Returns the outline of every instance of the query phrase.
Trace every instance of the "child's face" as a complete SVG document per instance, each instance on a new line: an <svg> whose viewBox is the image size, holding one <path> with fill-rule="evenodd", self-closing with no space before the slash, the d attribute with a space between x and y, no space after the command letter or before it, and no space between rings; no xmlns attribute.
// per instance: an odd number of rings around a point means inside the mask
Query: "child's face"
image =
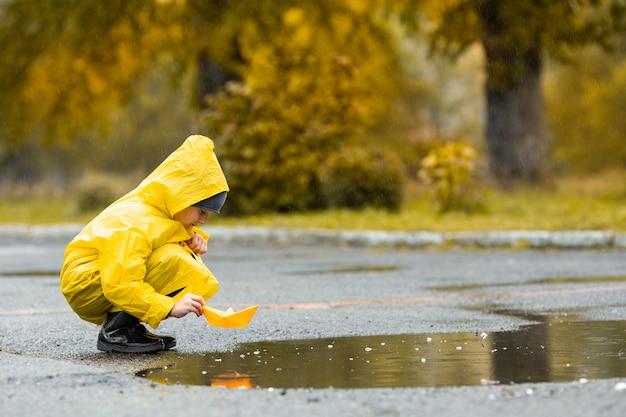
<svg viewBox="0 0 626 417"><path fill-rule="evenodd" d="M191 206L184 209L173 215L174 219L182 223L185 227L189 227L204 224L207 220L209 212L198 207Z"/></svg>

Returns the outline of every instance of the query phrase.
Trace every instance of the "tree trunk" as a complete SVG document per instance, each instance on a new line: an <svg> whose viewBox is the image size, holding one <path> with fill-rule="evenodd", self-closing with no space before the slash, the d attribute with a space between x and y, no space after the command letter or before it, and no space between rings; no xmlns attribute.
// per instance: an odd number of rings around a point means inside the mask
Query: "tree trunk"
<svg viewBox="0 0 626 417"><path fill-rule="evenodd" d="M202 109L208 106L207 96L214 94L229 81L236 79L236 77L228 73L219 65L215 61L211 59L205 51L201 51L197 57L197 83L196 100L198 107Z"/></svg>
<svg viewBox="0 0 626 417"><path fill-rule="evenodd" d="M544 107L541 85L542 64L541 47L538 40L530 47L525 48L515 43L515 36L507 32L508 27L498 17L498 1L487 1L480 13L486 30L482 43L485 51L487 72L486 93L486 139L489 153L491 174L501 183L522 182L535 182L539 180L544 169L547 144L547 133L543 119Z"/></svg>

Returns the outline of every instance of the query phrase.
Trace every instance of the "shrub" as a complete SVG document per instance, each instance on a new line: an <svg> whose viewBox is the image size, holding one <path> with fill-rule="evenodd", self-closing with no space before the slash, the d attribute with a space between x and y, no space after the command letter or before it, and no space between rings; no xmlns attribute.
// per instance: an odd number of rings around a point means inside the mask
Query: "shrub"
<svg viewBox="0 0 626 417"><path fill-rule="evenodd" d="M418 176L422 182L432 187L434 198L439 210L443 212L454 210L473 211L483 207L480 200L476 170L476 152L474 148L461 142L450 142L431 151L421 162Z"/></svg>
<svg viewBox="0 0 626 417"><path fill-rule="evenodd" d="M241 80L230 83L218 93L207 98L209 108L206 121L209 135L216 140L216 150L232 191L225 207L225 214L245 213L302 211L322 208L324 203L319 180L319 168L329 156L347 143L359 141L365 133L384 122L397 93L401 71L395 56L392 38L386 26L364 14L356 14L345 8L327 10L316 3L300 2L298 7L282 7L260 8L254 19L247 21L237 39ZM388 77L390 69L397 77Z"/></svg>
<svg viewBox="0 0 626 417"><path fill-rule="evenodd" d="M109 186L102 184L97 184L95 185L87 186L80 189L77 193L76 202L78 211L81 213L102 209L112 203L116 198L115 194Z"/></svg>
<svg viewBox="0 0 626 417"><path fill-rule="evenodd" d="M322 167L320 175L323 196L330 207L362 208L368 206L385 208L396 211L401 205L403 198L403 191L406 180L404 165L397 155L388 151L376 150L368 150L358 147L345 147L340 151L330 156Z"/></svg>

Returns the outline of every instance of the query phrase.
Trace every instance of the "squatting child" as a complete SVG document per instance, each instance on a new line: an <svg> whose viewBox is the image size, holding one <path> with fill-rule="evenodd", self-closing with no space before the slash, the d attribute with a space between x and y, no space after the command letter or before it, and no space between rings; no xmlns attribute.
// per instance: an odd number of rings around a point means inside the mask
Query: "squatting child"
<svg viewBox="0 0 626 417"><path fill-rule="evenodd" d="M141 322L157 328L161 321L169 317L180 318L190 313L202 316L204 302L215 294L220 285L199 256L207 251L207 236L198 226L206 222L209 213L219 213L225 201L229 188L214 151L214 143L205 136L195 135L190 137L133 190L109 206L90 222L66 247L61 275L60 287L69 304L81 319L102 326L97 339L97 349L104 351L144 353L170 349L176 345L174 337L152 334Z"/></svg>

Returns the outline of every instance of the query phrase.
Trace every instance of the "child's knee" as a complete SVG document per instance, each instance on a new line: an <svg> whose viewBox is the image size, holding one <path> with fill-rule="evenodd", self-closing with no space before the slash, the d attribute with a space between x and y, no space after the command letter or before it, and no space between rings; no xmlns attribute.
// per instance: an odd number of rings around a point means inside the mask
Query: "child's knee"
<svg viewBox="0 0 626 417"><path fill-rule="evenodd" d="M161 247L154 251L147 261L147 270L146 281L150 283L155 289L161 293L171 292L176 290L183 289L182 295L190 292L202 296L205 300L211 297L219 290L219 283L213 275L200 259L197 255L193 255L187 250L179 245L173 244L169 244Z"/></svg>

